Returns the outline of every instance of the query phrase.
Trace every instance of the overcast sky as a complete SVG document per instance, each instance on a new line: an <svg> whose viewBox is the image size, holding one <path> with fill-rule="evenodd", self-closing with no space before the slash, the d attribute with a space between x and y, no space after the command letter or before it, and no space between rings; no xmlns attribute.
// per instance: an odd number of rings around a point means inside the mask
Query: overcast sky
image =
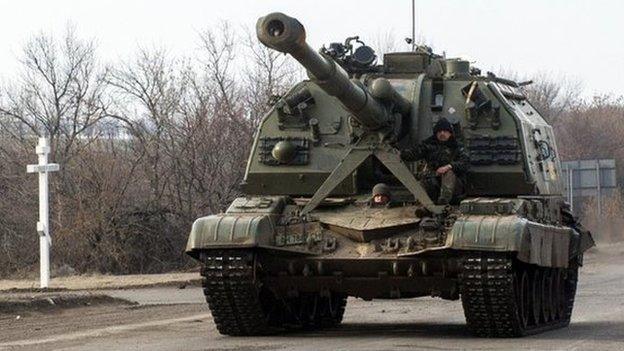
<svg viewBox="0 0 624 351"><path fill-rule="evenodd" d="M10 78L16 67L23 43L34 34L41 31L62 34L68 23L75 25L78 36L97 39L100 57L106 62L131 57L138 45L170 48L171 54L192 55L197 48L197 32L226 19L235 26L254 26L257 18L269 12L280 11L300 19L307 29L309 41L314 48L356 34L372 43L382 33L392 33L398 40L411 35L411 0L256 0L178 0L174 1L154 0L115 0L101 1L55 0L3 0L0 39L6 49L0 52L0 76ZM527 74L544 73L582 81L585 96L601 93L624 94L624 1L614 0L490 0L417 0L417 31L439 52L446 51L448 57L461 55L475 61L475 65L485 70L509 70Z"/></svg>

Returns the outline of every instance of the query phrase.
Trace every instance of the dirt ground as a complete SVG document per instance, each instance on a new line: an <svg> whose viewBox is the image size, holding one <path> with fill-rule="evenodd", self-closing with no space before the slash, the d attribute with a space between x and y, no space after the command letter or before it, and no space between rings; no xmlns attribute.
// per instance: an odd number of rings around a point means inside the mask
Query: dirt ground
<svg viewBox="0 0 624 351"><path fill-rule="evenodd" d="M107 275L84 275L61 277L52 277L50 284L50 290L84 290L111 289L152 286L157 285L169 285L197 283L199 279L198 273L169 273L165 274L135 275L123 275L119 276ZM13 291L28 290L35 291L39 289L39 280L0 280L0 292L5 291Z"/></svg>
<svg viewBox="0 0 624 351"><path fill-rule="evenodd" d="M587 254L585 264L581 271L580 284L572 324L567 328L519 339L481 339L473 337L466 330L460 302L428 298L419 299L367 301L349 299L343 324L335 329L317 332L287 334L279 336L244 338L221 336L216 330L199 288L189 286L184 289L174 286L104 290L83 293L108 296L118 303L49 308L0 313L0 350L264 350L526 350L624 350L624 244L602 247Z"/></svg>

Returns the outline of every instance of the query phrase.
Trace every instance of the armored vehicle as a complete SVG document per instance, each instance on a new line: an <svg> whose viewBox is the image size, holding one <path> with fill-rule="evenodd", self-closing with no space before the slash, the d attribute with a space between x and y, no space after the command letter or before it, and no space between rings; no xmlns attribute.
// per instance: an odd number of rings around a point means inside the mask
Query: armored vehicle
<svg viewBox="0 0 624 351"><path fill-rule="evenodd" d="M410 51L384 54L383 64L376 64L376 53L355 37L316 52L308 46L302 23L281 13L273 13L257 20L257 38L269 48L289 54L305 68L310 79L298 83L269 109L255 136L242 185L245 196L236 199L226 212L196 219L188 241L187 253L201 262L205 296L219 332L229 335L260 335L293 329L330 327L341 323L348 295L364 299L393 299L429 296L462 301L468 329L480 337L514 337L566 326L570 321L583 252L594 244L590 234L571 213L562 195L562 174L553 130L526 98L521 84L489 74L483 75L467 61L435 55L427 46ZM471 159L462 200L443 206L433 201L419 180L419 162L403 162L398 151L432 136L432 125L442 118L449 120ZM376 206L370 201L373 187L378 195L392 197L385 206Z"/></svg>

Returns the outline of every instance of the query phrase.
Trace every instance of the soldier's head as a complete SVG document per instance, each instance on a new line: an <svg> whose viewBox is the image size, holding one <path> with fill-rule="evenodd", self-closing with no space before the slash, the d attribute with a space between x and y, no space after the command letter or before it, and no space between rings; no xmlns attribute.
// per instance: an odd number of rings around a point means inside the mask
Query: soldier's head
<svg viewBox="0 0 624 351"><path fill-rule="evenodd" d="M453 137L453 128L450 122L445 118L441 118L434 126L433 131L438 141L445 142L449 140Z"/></svg>
<svg viewBox="0 0 624 351"><path fill-rule="evenodd" d="M378 183L373 187L372 194L373 195L372 200L372 205L379 206L383 206L389 203L391 198L391 194L390 189L386 184L382 183Z"/></svg>

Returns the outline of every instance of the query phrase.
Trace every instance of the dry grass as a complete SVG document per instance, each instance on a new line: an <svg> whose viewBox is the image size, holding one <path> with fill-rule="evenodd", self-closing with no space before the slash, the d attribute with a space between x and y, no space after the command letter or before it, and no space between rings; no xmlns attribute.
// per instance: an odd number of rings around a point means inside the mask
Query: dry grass
<svg viewBox="0 0 624 351"><path fill-rule="evenodd" d="M53 278L50 283L50 289L71 290L93 290L108 289L135 288L148 286L169 285L184 285L194 283L200 278L199 273L168 273L166 274L134 275L121 275L117 276L109 275L81 275ZM0 280L0 291L31 290L39 290L39 282L35 279L27 279L25 280Z"/></svg>

